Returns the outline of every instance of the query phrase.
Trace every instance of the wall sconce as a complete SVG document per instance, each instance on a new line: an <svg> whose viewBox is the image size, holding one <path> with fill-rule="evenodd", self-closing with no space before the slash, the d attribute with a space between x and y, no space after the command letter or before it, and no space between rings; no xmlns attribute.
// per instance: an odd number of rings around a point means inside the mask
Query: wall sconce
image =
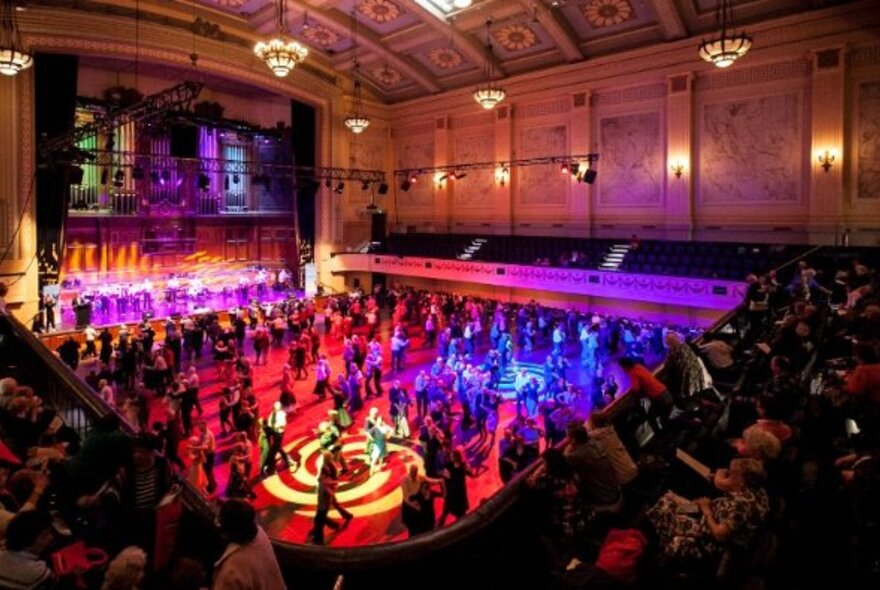
<svg viewBox="0 0 880 590"><path fill-rule="evenodd" d="M835 160L837 155L836 150L826 150L823 152L818 154L817 158L821 166L825 171L826 173L829 172L832 165Z"/></svg>
<svg viewBox="0 0 880 590"><path fill-rule="evenodd" d="M683 174L685 169L685 165L680 161L676 161L669 166L676 178L681 178L682 174Z"/></svg>
<svg viewBox="0 0 880 590"><path fill-rule="evenodd" d="M496 168L495 176L497 181L501 187L505 186L509 179L509 170L506 166L501 168Z"/></svg>

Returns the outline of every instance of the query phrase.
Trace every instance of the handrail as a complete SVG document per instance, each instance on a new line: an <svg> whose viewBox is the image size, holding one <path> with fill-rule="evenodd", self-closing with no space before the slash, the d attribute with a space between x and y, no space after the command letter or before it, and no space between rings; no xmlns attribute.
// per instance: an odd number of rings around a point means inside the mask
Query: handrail
<svg viewBox="0 0 880 590"><path fill-rule="evenodd" d="M633 407L638 399L630 399L632 396L624 394L614 400L599 412L606 416L612 421L620 416ZM694 344L699 345L705 340L706 335L715 333L743 311L745 310L745 303L742 303L720 317L696 339L694 340ZM825 246L820 245L814 247L768 272L778 272L823 249ZM661 373L665 367L665 363L657 367L654 372L655 376Z"/></svg>
<svg viewBox="0 0 880 590"><path fill-rule="evenodd" d="M14 336L25 343L76 398L95 419L102 418L114 412L114 410L95 394L87 384L65 363L53 352L46 347L41 341L14 316L0 316L4 320L9 324L10 329Z"/></svg>
<svg viewBox="0 0 880 590"><path fill-rule="evenodd" d="M34 352L52 375L59 380L68 393L74 396L75 400L92 419L96 420L118 412L97 395L92 390L77 374L14 316L0 316L0 321L7 321L12 334ZM209 522L213 522L214 510L204 497L181 475L177 474L176 479L181 486L180 497L186 507L200 515ZM134 436L136 432L126 420L120 419L121 428L129 435Z"/></svg>

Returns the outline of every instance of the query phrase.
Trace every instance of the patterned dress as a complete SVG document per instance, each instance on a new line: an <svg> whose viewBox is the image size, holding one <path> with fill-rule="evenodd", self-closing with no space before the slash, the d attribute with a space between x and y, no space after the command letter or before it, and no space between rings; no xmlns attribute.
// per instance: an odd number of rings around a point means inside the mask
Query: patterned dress
<svg viewBox="0 0 880 590"><path fill-rule="evenodd" d="M670 558L683 559L698 559L719 554L726 548L714 538L705 519L700 512L687 511L677 496L668 492L648 511L647 515L657 534L661 551ZM712 513L717 522L725 524L731 531L726 543L735 547L744 548L750 544L767 515L769 508L768 498L764 490L745 490L738 492L732 492L711 501Z"/></svg>

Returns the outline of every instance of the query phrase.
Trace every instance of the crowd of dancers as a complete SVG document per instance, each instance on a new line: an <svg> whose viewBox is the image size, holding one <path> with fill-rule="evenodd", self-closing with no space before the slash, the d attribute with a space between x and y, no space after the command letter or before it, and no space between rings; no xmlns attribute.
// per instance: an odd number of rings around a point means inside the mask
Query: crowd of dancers
<svg viewBox="0 0 880 590"><path fill-rule="evenodd" d="M71 338L58 352L74 368L83 354L100 358L85 378L105 402L117 408L135 429L152 435L160 452L187 474L190 483L210 495L219 487L214 472L218 440L229 441L229 475L223 495L238 498L254 498L252 485L282 469L299 469L303 459L284 451L287 428L293 423L312 431L321 449L316 486L317 512L309 539L323 544L325 527L341 528L352 518L335 497L340 482L365 472L368 477L385 468L390 440L396 440L420 453L425 470L410 471L401 483L403 522L411 535L421 533L469 511L467 479L488 471L487 461L494 450L504 482L538 458L540 451L563 440L569 422L585 420L590 410L614 399L618 386L606 368L614 357L659 359L665 354L666 334L675 329L689 337L696 333L686 328L546 307L535 301L521 305L451 294L397 288L369 294L358 292L326 299L320 314L313 300L292 298L264 307L255 302L230 312L228 325L215 312L164 322L165 338L159 342L149 323L120 329L115 340L109 330L87 330L85 354ZM200 382L208 377L202 357L211 350L219 390L219 433L203 416ZM269 350L287 350L275 394L254 390L255 372L272 370ZM409 353L416 347L436 353L435 361L405 381ZM325 418L313 424L300 424L301 406L328 402ZM335 371L323 347L341 345L341 370ZM362 456L357 457L344 447L351 438L366 439ZM544 364L521 362L537 349L548 349ZM444 508L439 519L434 516L433 500L442 495ZM579 364L587 379L573 380L572 364ZM334 523L327 515L334 507L344 519ZM164 417L159 420L153 400L162 400ZM260 412L260 398L273 404L268 412ZM499 412L507 402L512 411Z"/></svg>

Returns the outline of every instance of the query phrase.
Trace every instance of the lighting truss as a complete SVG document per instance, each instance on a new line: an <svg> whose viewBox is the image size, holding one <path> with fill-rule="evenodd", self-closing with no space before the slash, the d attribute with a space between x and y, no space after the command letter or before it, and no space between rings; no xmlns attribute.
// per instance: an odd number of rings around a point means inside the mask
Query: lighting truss
<svg viewBox="0 0 880 590"><path fill-rule="evenodd" d="M212 174L269 175L279 177L290 177L295 176L300 179L331 180L345 180L381 183L385 182L385 171L328 167L298 166L283 164L213 158L183 158L160 154L101 150L94 150L81 150L94 165L118 168L138 168L145 171L174 170L180 173L197 174Z"/></svg>
<svg viewBox="0 0 880 590"><path fill-rule="evenodd" d="M148 96L133 105L116 110L111 110L103 117L91 123L75 128L70 131L42 142L39 147L40 153L44 158L69 150L78 151L76 145L88 137L95 137L102 133L111 133L113 129L126 124L163 115L168 112L189 110L191 103L200 93L204 85L198 82L184 81L170 88Z"/></svg>
<svg viewBox="0 0 880 590"><path fill-rule="evenodd" d="M541 165L556 164L560 165L564 164L568 165L585 162L592 164L599 160L599 153L588 153L590 154L549 156L514 160L483 162L459 163L452 163L441 166L400 169L393 171L396 177L410 178L414 176L426 174L458 172L472 170L507 168L514 168Z"/></svg>

